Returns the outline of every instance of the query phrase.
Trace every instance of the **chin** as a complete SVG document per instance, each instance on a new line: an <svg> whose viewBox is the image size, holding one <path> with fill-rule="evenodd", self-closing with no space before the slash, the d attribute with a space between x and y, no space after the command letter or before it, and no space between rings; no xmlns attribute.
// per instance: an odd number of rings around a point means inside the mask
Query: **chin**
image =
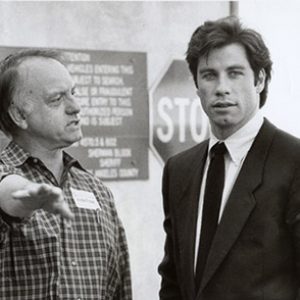
<svg viewBox="0 0 300 300"><path fill-rule="evenodd" d="M65 140L65 142L66 146L64 147L66 147L70 146L75 143L81 140L82 136L83 135L79 135L75 137L73 137L73 138L69 136L68 139Z"/></svg>
<svg viewBox="0 0 300 300"><path fill-rule="evenodd" d="M232 121L230 118L226 118L222 117L220 118L216 118L214 121L215 124L220 127L229 127L234 125L233 119Z"/></svg>

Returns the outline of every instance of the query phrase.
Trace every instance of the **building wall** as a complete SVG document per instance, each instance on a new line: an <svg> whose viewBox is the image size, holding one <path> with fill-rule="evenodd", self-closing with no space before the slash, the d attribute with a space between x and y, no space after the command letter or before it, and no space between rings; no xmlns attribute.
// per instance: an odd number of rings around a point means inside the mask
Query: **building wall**
<svg viewBox="0 0 300 300"><path fill-rule="evenodd" d="M71 48L78 49L136 51L146 52L148 60L148 84L149 90L165 70L173 58L184 58L188 41L195 28L206 19L214 19L228 15L229 11L229 3L225 1L191 2L103 2L99 1L85 2L58 2L52 1L30 2L13 2L0 2L0 46ZM160 279L157 273L157 267L163 255L164 234L162 227L163 217L161 195L161 184L162 166L158 161L151 150L149 150L149 180L142 181L112 182L107 183L113 191L120 216L126 229L130 251L133 282L134 299L141 300L150 300L157 299Z"/></svg>
<svg viewBox="0 0 300 300"><path fill-rule="evenodd" d="M257 0L249 1L240 1L239 8L239 13L245 24L259 31L262 35L270 51L273 65L272 79L269 86L269 95L264 110L264 114L274 123L279 127L300 138L300 124L299 120L300 108L300 91L299 78L300 62L299 58L300 48L300 36L299 32L300 24L300 2L296 0L261 1Z"/></svg>

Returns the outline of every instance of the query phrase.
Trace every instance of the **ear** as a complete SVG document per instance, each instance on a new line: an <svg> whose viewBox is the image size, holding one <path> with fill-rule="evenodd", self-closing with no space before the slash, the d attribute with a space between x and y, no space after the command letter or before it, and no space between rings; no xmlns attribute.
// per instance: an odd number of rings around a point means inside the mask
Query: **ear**
<svg viewBox="0 0 300 300"><path fill-rule="evenodd" d="M28 126L26 119L26 114L25 116L24 110L23 110L13 103L12 103L9 108L8 111L9 115L15 124L19 127L24 130L26 130Z"/></svg>
<svg viewBox="0 0 300 300"><path fill-rule="evenodd" d="M261 69L259 72L257 81L256 86L256 91L259 95L262 92L265 86L265 82L266 74L264 69Z"/></svg>

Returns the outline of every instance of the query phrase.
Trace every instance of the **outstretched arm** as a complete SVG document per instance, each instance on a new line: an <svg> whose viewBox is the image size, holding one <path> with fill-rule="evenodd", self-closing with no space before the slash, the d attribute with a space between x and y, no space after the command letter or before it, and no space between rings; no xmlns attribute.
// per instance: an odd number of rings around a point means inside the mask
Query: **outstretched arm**
<svg viewBox="0 0 300 300"><path fill-rule="evenodd" d="M37 209L42 209L52 213L59 214L68 219L72 219L73 215L68 205L64 200L63 194L60 188L44 183L34 183L19 175L7 175L0 183L0 208L7 214L14 217L24 218L28 217Z"/></svg>

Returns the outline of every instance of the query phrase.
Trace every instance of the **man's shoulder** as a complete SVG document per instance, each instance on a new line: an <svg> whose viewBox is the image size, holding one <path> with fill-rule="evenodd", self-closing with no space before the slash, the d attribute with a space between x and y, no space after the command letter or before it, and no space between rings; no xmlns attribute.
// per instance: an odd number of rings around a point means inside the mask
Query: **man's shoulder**
<svg viewBox="0 0 300 300"><path fill-rule="evenodd" d="M204 141L192 147L173 156L168 159L166 163L165 168L172 170L178 171L179 170L183 172L190 172L192 168L193 169L201 165L201 163L206 156L208 147L208 140L204 140Z"/></svg>
<svg viewBox="0 0 300 300"><path fill-rule="evenodd" d="M270 132L273 136L272 143L272 147L274 147L282 150L286 149L289 150L289 149L293 150L300 149L300 138L282 129L277 127L267 120L266 120L263 127L260 131Z"/></svg>
<svg viewBox="0 0 300 300"><path fill-rule="evenodd" d="M277 129L275 134L274 139L278 140L280 142L282 141L288 147L300 147L300 138L296 137L296 136L281 129Z"/></svg>
<svg viewBox="0 0 300 300"><path fill-rule="evenodd" d="M277 127L267 120L266 119L257 136L251 149L250 148L251 158L260 157L261 162L265 157L267 160L273 167L277 166L279 168L294 168L300 164L300 139L297 137Z"/></svg>
<svg viewBox="0 0 300 300"><path fill-rule="evenodd" d="M208 139L206 139L198 144L179 153L174 155L169 159L174 160L184 160L188 158L193 158L200 155L200 157L202 153L205 154L207 150L208 144Z"/></svg>
<svg viewBox="0 0 300 300"><path fill-rule="evenodd" d="M6 146L1 152L0 156L0 160L1 164L3 164L7 166L17 167L21 165L27 160L30 155L27 151L26 151L20 146L13 141L10 141Z"/></svg>

